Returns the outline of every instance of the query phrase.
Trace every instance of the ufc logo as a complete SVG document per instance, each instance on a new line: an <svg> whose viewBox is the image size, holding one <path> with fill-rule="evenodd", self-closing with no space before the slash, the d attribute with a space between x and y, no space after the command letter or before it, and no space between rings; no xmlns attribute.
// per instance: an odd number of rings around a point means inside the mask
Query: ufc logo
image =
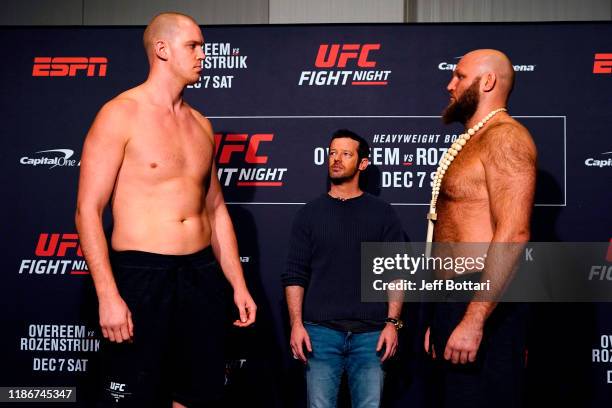
<svg viewBox="0 0 612 408"><path fill-rule="evenodd" d="M78 240L78 234L70 233L72 234L66 234L52 233L54 234L41 233L36 247L35 254L41 257L48 257L55 256L62 257L66 256L68 249L72 248L76 248L76 254L81 257L83 256Z"/></svg>
<svg viewBox="0 0 612 408"><path fill-rule="evenodd" d="M612 74L612 53L599 53L595 55L595 59L593 69L593 74Z"/></svg>
<svg viewBox="0 0 612 408"><path fill-rule="evenodd" d="M230 163L231 157L236 153L240 153L244 154L244 159L246 163L253 164L265 164L268 160L268 156L258 156L257 153L261 143L272 141L274 136L273 134L254 134L249 138L249 134L227 134L224 138L222 134L215 134L215 155L218 156L218 164L226 164Z"/></svg>
<svg viewBox="0 0 612 408"><path fill-rule="evenodd" d="M119 391L124 392L125 390L126 384L118 383L114 382L110 382L110 389L113 391Z"/></svg>
<svg viewBox="0 0 612 408"><path fill-rule="evenodd" d="M75 77L79 71L86 71L86 76L90 77L95 76L103 77L106 76L108 59L104 57L35 57L33 67L32 76L38 77L42 76L61 77ZM96 67L98 67L97 72L96 76Z"/></svg>
<svg viewBox="0 0 612 408"><path fill-rule="evenodd" d="M611 237L609 244L606 259L607 262L612 262L612 239Z"/></svg>
<svg viewBox="0 0 612 408"><path fill-rule="evenodd" d="M371 51L380 49L381 44L342 44L344 45L336 44L322 44L319 48L315 63L315 66L319 68L329 68L333 67L344 68L349 60L357 60L357 66L364 68L371 68L376 66L376 62L368 60L369 54Z"/></svg>

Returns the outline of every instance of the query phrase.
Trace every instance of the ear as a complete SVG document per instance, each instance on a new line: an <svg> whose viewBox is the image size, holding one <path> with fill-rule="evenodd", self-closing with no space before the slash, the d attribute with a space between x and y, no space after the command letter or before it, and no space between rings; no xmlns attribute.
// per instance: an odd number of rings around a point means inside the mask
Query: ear
<svg viewBox="0 0 612 408"><path fill-rule="evenodd" d="M359 164L358 168L360 171L364 171L368 166L369 165L369 161L368 158L362 158Z"/></svg>
<svg viewBox="0 0 612 408"><path fill-rule="evenodd" d="M486 74L482 80L482 90L485 92L489 92L494 88L496 81L496 74L492 72L490 72Z"/></svg>
<svg viewBox="0 0 612 408"><path fill-rule="evenodd" d="M163 40L156 40L154 44L154 48L156 56L160 59L164 61L168 60L168 44Z"/></svg>

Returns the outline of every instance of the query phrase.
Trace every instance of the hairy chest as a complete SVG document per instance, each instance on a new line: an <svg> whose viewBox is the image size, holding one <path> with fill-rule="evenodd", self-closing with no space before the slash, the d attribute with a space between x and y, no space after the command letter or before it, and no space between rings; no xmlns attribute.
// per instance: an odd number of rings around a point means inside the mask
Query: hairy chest
<svg viewBox="0 0 612 408"><path fill-rule="evenodd" d="M479 145L475 143L474 145L465 147L456 157L447 171L442 181L440 196L443 199L451 201L458 201L477 200L486 198L487 194L486 187L486 176L484 167L481 160L481 150Z"/></svg>

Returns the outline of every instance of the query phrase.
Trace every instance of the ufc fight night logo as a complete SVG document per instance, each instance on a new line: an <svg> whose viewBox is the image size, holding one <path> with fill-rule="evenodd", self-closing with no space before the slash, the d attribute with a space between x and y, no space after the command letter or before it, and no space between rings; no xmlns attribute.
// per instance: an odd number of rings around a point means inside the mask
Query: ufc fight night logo
<svg viewBox="0 0 612 408"><path fill-rule="evenodd" d="M374 86L387 86L391 70L374 70L378 64L377 58L382 47L380 43L368 43L364 44L351 43L347 44L320 44L315 58L314 67L320 70L302 71L298 82L298 86L343 86L348 85L361 86L365 85Z"/></svg>
<svg viewBox="0 0 612 408"><path fill-rule="evenodd" d="M269 156L264 154L267 145L274 141L274 134L268 133L256 134L233 133L229 134L215 134L215 155L217 159L218 177L222 185L227 186L234 185L238 187L279 187L283 185L283 180L288 168L266 167L269 162Z"/></svg>
<svg viewBox="0 0 612 408"><path fill-rule="evenodd" d="M108 60L104 57L35 57L32 73L33 77L72 77L79 76L96 77L106 77Z"/></svg>
<svg viewBox="0 0 612 408"><path fill-rule="evenodd" d="M74 233L40 233L34 252L36 259L22 259L19 269L19 275L88 275L89 273L87 265L80 247L78 234Z"/></svg>
<svg viewBox="0 0 612 408"><path fill-rule="evenodd" d="M333 68L331 67L346 68L348 60L356 60L357 66L364 68L372 68L376 66L376 61L368 60L370 51L376 50L380 50L380 44L366 44L362 45L358 44L330 44L321 44L315 62L315 66L318 68Z"/></svg>
<svg viewBox="0 0 612 408"><path fill-rule="evenodd" d="M226 134L225 136L221 134L215 134L215 143L216 149L215 154L218 155L218 164L229 164L231 159L232 154L246 152L244 155L244 162L254 164L265 164L268 160L268 156L258 156L258 152L260 143L273 141L274 134L254 134L249 138L249 134Z"/></svg>

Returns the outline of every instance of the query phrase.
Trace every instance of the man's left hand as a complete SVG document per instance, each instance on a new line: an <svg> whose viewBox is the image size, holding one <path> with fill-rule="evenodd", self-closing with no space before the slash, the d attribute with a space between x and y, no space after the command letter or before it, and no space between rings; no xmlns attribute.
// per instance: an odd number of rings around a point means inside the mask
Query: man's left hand
<svg viewBox="0 0 612 408"><path fill-rule="evenodd" d="M397 351L398 341L398 336L397 331L394 325L387 323L381 333L376 348L376 352L380 352L384 345L385 351L380 361L383 362L389 358L393 357Z"/></svg>
<svg viewBox="0 0 612 408"><path fill-rule="evenodd" d="M483 336L483 325L478 323L463 319L454 330L448 340L446 346L444 353L444 360L451 360L454 365L458 363L465 364L468 362L474 362Z"/></svg>
<svg viewBox="0 0 612 408"><path fill-rule="evenodd" d="M246 327L250 325L255 322L257 308L254 301L246 288L239 290L234 290L234 302L238 309L239 313L239 320L234 321L233 325L239 327Z"/></svg>

